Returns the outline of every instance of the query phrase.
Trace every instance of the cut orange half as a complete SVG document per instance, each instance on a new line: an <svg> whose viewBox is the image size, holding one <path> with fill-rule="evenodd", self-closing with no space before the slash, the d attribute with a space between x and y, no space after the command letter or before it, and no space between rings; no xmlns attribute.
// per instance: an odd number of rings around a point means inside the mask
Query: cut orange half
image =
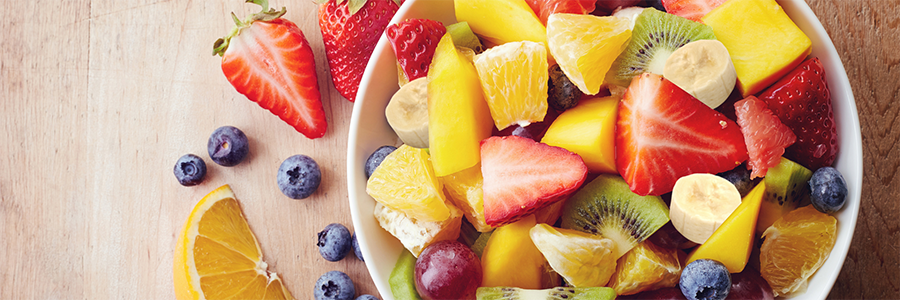
<svg viewBox="0 0 900 300"><path fill-rule="evenodd" d="M241 211L239 202L227 184L207 194L193 209L177 241L174 256L174 283L176 298L180 300L193 299L294 299L276 274L267 270L267 265L262 259L262 254L258 243Z"/></svg>

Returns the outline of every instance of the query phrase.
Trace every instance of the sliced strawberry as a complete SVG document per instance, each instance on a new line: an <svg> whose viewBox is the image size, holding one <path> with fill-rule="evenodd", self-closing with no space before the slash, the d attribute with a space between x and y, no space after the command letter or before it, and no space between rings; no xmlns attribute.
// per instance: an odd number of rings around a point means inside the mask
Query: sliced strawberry
<svg viewBox="0 0 900 300"><path fill-rule="evenodd" d="M678 178L695 173L718 173L730 170L749 158L740 129L736 124L720 113L713 110L669 81L656 74L645 73L635 78L627 89L619 109L616 131L616 162L618 170L633 192L642 195L659 195L670 192Z"/></svg>
<svg viewBox="0 0 900 300"><path fill-rule="evenodd" d="M785 157L813 170L826 166L831 166L835 159L838 149L836 126L834 119L830 92L827 86L824 68L817 58L812 58L804 62L759 95L759 99L765 101L774 114L786 125L790 128L797 137L796 143L786 149Z"/></svg>
<svg viewBox="0 0 900 300"><path fill-rule="evenodd" d="M702 17L712 10L727 1L725 0L662 0L662 4L668 13L680 16L689 19L693 21L700 22Z"/></svg>
<svg viewBox="0 0 900 300"><path fill-rule="evenodd" d="M764 102L750 95L746 99L736 102L734 106L738 124L743 134L749 155L749 162L746 169L752 170L751 179L765 176L768 169L777 165L781 160L786 148L796 141L796 137L793 132L776 117Z"/></svg>
<svg viewBox="0 0 900 300"><path fill-rule="evenodd" d="M315 62L312 50L304 35L297 25L280 17L287 11L268 10L267 0L251 0L263 7L263 11L251 16L245 21L240 21L234 17L237 27L231 35L217 41L214 46L214 53L223 56L221 67L227 79L237 91L279 117L307 137L312 139L322 137L326 132L327 124L318 88Z"/></svg>
<svg viewBox="0 0 900 300"><path fill-rule="evenodd" d="M318 21L322 35L333 83L338 92L351 102L355 101L355 97L365 68L378 40L398 8L399 2L395 0L319 0Z"/></svg>
<svg viewBox="0 0 900 300"><path fill-rule="evenodd" d="M543 24L546 24L548 18L551 14L556 13L586 14L594 11L597 0L525 0L539 18Z"/></svg>
<svg viewBox="0 0 900 300"><path fill-rule="evenodd" d="M551 146L518 136L507 136L503 137L491 137L481 142L481 156L482 162L484 211L487 224L496 227L513 222L538 210L565 198L581 186L587 176L587 168L580 156L562 148Z"/></svg>
<svg viewBox="0 0 900 300"><path fill-rule="evenodd" d="M404 72L407 79L411 81L421 77L425 77L430 66L437 44L446 32L446 29L441 22L427 19L408 19L397 24L393 24L387 27L386 33L399 63Z"/></svg>

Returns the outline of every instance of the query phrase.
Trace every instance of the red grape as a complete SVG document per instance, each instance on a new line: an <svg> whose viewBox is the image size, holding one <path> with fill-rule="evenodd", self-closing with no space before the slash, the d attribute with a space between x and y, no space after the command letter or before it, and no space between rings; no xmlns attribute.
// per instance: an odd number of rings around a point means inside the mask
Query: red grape
<svg viewBox="0 0 900 300"><path fill-rule="evenodd" d="M620 299L624 300L631 299L643 299L666 300L686 300L681 290L677 287L671 287L667 288L663 288L655 290L638 293L633 295L623 296L619 296L615 299Z"/></svg>
<svg viewBox="0 0 900 300"><path fill-rule="evenodd" d="M761 276L757 271L751 268L746 268L740 273L732 274L732 287L727 299L748 299L773 300L774 297L772 289L766 281Z"/></svg>
<svg viewBox="0 0 900 300"><path fill-rule="evenodd" d="M424 249L417 259L415 267L415 276L416 288L420 296L424 299L463 299L474 298L475 292L482 281L482 269L480 261L473 251L463 244L454 240L436 242Z"/></svg>

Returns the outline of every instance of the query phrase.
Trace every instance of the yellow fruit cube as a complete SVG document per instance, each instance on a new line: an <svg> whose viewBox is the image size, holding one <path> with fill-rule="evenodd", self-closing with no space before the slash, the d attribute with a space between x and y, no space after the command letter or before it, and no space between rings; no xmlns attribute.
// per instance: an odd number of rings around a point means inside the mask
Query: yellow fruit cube
<svg viewBox="0 0 900 300"><path fill-rule="evenodd" d="M615 132L619 98L614 96L583 100L576 106L560 114L547 130L541 142L554 146L562 147L577 154L582 157L590 172L595 173L607 173L616 174L615 149Z"/></svg>
<svg viewBox="0 0 900 300"><path fill-rule="evenodd" d="M472 61L456 48L449 34L445 34L437 45L431 66L427 76L428 80L429 144L434 169L436 176L446 176L474 166L480 162L480 141L490 136L493 124L488 107L483 98L480 80Z"/></svg>
<svg viewBox="0 0 900 300"><path fill-rule="evenodd" d="M426 149L415 148L407 145L403 145L383 159L381 164L373 173L367 181L366 192L377 201L395 210L401 211L411 217L425 222L446 220L450 214L443 191L443 187L435 175Z"/></svg>
<svg viewBox="0 0 900 300"><path fill-rule="evenodd" d="M463 211L467 219L475 228L478 232L486 232L494 229L486 223L484 214L483 195L483 180L480 164L476 164L474 167L446 176L440 178L449 199L459 208Z"/></svg>
<svg viewBox="0 0 900 300"><path fill-rule="evenodd" d="M702 17L702 21L713 29L717 39L724 44L732 59L738 79L738 86L744 98L757 93L778 80L804 60L811 51L811 41L797 26L774 0L729 0Z"/></svg>
<svg viewBox="0 0 900 300"><path fill-rule="evenodd" d="M524 127L534 122L544 121L548 106L547 100L549 75L548 71L547 52L544 44L526 41L508 43L491 48L479 55L474 62L480 79L485 99L488 104L494 123L498 130L502 130L511 125L516 124Z"/></svg>
<svg viewBox="0 0 900 300"><path fill-rule="evenodd" d="M525 0L455 0L454 4L456 19L460 22L467 22L473 32L494 45L517 41L526 41L540 42L546 44L546 29Z"/></svg>
<svg viewBox="0 0 900 300"><path fill-rule="evenodd" d="M542 278L546 261L532 241L529 232L536 223L534 215L530 215L518 221L498 228L491 235L483 251L481 259L483 271L483 280L481 286L486 287L506 286L528 289L541 289Z"/></svg>
<svg viewBox="0 0 900 300"><path fill-rule="evenodd" d="M742 202L735 210L709 238L689 255L686 264L698 259L710 259L718 261L725 265L730 273L741 273L748 262L755 238L755 230L762 200L765 194L765 185L764 180L744 197Z"/></svg>
<svg viewBox="0 0 900 300"><path fill-rule="evenodd" d="M452 205L448 205L450 213L448 219L437 221L425 221L414 219L399 211L390 208L378 202L374 209L374 216L382 228L395 237L414 255L417 257L425 248L433 243L444 240L456 240L459 236L462 217L462 212Z"/></svg>

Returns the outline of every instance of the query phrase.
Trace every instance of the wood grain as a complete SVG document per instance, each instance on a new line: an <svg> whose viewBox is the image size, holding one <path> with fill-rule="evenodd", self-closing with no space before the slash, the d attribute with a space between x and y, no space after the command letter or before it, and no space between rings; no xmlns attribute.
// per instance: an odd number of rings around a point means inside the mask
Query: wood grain
<svg viewBox="0 0 900 300"><path fill-rule="evenodd" d="M322 99L330 126L324 138L311 141L234 91L219 70L219 58L210 55L212 42L232 28L229 11L242 16L259 9L242 1L84 0L56 1L0 1L0 144L0 258L0 299L173 299L171 267L175 236L194 204L206 193L222 184L231 184L243 204L244 212L259 239L272 270L280 274L297 299L310 299L317 276L331 270L346 271L356 283L358 292L378 295L363 263L351 257L336 263L324 261L315 249L316 232L332 221L351 226L345 176L345 156L352 104L339 96L332 86L317 24L315 4L307 0L277 1L272 3L289 8L286 17L301 26L315 53ZM900 0L808 0L835 43L850 78L859 111L862 130L865 178L860 213L853 244L830 298L900 299L900 205L900 146L900 82ZM319 162L325 177L318 193L307 200L288 200L277 188L274 175L282 160L293 154L307 154ZM236 125L250 136L251 154L246 162L229 169L208 161L205 141L216 126ZM206 182L188 189L177 184L171 172L176 159L187 152L205 157L210 168Z"/></svg>

